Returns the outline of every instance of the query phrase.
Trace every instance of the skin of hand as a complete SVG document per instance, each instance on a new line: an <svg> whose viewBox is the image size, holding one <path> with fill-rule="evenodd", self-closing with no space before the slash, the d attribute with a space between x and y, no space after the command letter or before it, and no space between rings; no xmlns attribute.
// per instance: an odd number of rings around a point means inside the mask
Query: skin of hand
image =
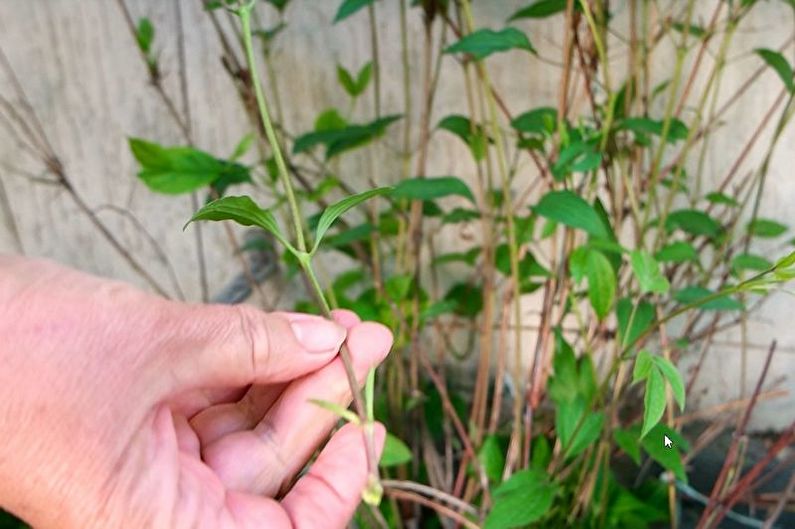
<svg viewBox="0 0 795 529"><path fill-rule="evenodd" d="M357 375L363 382L368 370L384 360L392 344L392 334L381 324L360 321L352 312L336 311L333 322L322 317L291 313L264 313L250 306L188 305L156 297L119 282L100 279L42 261L0 255L0 505L38 528L85 528L332 529L345 527L358 504L367 473L364 437L359 427L348 424L332 435L306 473L298 475L338 421L334 415L309 402L313 398L347 405L352 398L338 351L343 341L347 343ZM385 429L375 424L376 449L381 450Z"/></svg>

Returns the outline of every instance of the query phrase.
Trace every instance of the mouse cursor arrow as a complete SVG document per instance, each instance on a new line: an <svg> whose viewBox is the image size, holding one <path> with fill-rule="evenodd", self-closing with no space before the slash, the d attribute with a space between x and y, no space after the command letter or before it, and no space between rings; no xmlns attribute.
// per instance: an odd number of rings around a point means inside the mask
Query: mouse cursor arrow
<svg viewBox="0 0 795 529"><path fill-rule="evenodd" d="M671 439L666 435L664 435L664 447L669 449L673 447L672 446L673 444Z"/></svg>

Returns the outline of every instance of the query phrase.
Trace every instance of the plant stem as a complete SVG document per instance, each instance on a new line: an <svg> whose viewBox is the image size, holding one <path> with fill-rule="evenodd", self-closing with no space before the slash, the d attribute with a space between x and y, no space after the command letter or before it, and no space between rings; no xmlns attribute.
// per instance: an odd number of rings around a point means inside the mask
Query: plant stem
<svg viewBox="0 0 795 529"><path fill-rule="evenodd" d="M287 169L274 129L263 93L257 70L253 47L250 20L250 16L253 5L249 4L239 10L242 28L244 45L251 79L254 89L258 107L267 138L271 145L273 154L285 192L292 216L293 226L295 232L297 247L301 252L306 252L307 248L304 237L301 216L290 178Z"/></svg>

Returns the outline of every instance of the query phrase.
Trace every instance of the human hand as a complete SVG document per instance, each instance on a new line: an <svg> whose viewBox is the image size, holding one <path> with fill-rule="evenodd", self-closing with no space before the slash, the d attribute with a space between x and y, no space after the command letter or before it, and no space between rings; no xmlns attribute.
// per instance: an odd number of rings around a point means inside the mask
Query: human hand
<svg viewBox="0 0 795 529"><path fill-rule="evenodd" d="M0 505L40 528L213 528L332 529L345 527L358 503L368 474L363 436L357 426L347 425L334 434L309 470L293 484L293 480L336 423L336 416L308 402L316 398L347 405L351 397L338 349L346 338L358 378L385 358L393 341L388 329L376 323L362 323L352 312L336 311L333 322L315 316L287 313L264 313L247 306L187 305L155 297L120 283L92 277L45 262L0 256L0 497ZM377 447L383 444L383 427L375 425Z"/></svg>

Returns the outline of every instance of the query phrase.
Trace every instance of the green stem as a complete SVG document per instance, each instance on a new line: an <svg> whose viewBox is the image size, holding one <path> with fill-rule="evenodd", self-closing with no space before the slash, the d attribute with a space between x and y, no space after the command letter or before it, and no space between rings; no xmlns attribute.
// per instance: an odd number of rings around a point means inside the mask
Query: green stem
<svg viewBox="0 0 795 529"><path fill-rule="evenodd" d="M304 238L302 221L296 198L283 156L279 145L264 96L256 67L252 38L250 19L252 4L248 4L239 10L243 34L243 39L251 80L254 90L261 119L268 140L272 147L274 157L285 191L291 212L298 250L306 253L306 243Z"/></svg>

